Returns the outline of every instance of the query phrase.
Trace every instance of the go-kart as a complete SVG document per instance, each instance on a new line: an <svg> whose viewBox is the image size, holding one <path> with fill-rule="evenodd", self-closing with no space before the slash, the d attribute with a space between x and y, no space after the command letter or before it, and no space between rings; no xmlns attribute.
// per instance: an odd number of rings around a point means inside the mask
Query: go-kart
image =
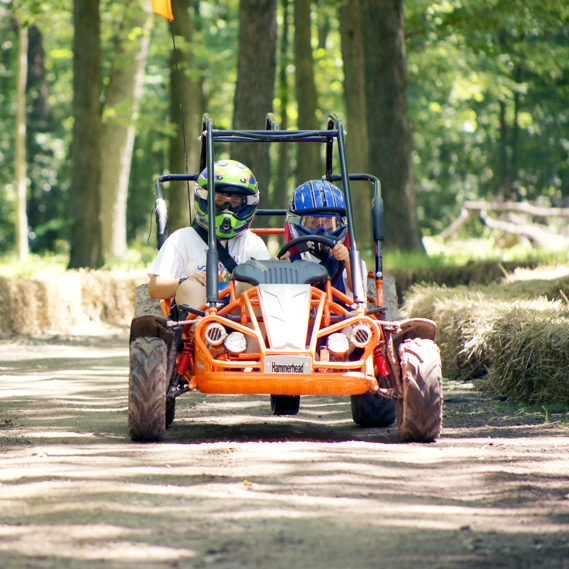
<svg viewBox="0 0 569 569"><path fill-rule="evenodd" d="M213 170L215 144L231 142L298 142L324 145L326 170L322 178L342 185L345 197L351 267L361 267L361 256L356 246L350 184L354 182L373 184L372 217L375 246L375 273L370 273L371 295L359 270L353 270L353 298L332 286L329 272L320 264L302 260L249 261L234 267L229 286L219 293L217 277L218 257L215 233L213 199L208 199L207 303L198 309L187 306L173 307L170 299L161 300L161 315L146 314L133 318L130 337L129 434L134 441L160 441L174 420L176 400L180 395L197 390L210 394L268 394L274 415L293 415L299 412L300 397L311 395L350 396L353 421L363 427L385 427L397 420L399 437L404 441L433 442L441 432L443 395L440 353L435 341L436 324L429 319L387 320L382 261L383 225L383 204L379 179L369 174L351 174L347 171L342 121L332 114L325 130L279 130L273 116L267 115L266 131L216 130L209 115L203 115L200 169ZM196 181L198 174L168 174L155 181L158 247L167 239L167 213L162 191L164 183L183 180ZM335 242L323 236L306 236L284 243L277 258L312 239L332 247ZM282 229L259 228L253 230L262 235L283 235ZM286 210L257 210L257 216L284 215ZM333 172L334 148L339 162L339 172ZM214 195L212 175L208 179L208 196ZM250 287L238 295L238 283L246 283Z"/></svg>

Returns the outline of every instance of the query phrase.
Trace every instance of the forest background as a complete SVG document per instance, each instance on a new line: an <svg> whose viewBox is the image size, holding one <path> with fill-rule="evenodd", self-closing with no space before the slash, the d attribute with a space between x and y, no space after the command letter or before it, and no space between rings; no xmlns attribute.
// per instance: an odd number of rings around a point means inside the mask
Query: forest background
<svg viewBox="0 0 569 569"><path fill-rule="evenodd" d="M569 4L560 0L448 0L436 2L421 0L217 0L173 0L174 22L152 14L149 0L0 1L0 249L26 259L30 252L64 254L70 268L103 266L109 260L124 257L128 248L139 250L149 247L149 226L154 203L153 180L162 173L197 172L201 116L207 111L218 128L264 129L266 112L273 112L281 128L325 128L329 112L338 112L346 128L349 169L377 174L383 185L388 243L405 250L422 249L422 237L439 233L458 216L464 200L535 201L546 206L565 204L569 189ZM283 207L282 188L288 196L298 182L321 175L320 157L282 144L271 150L260 144L248 149L231 149L231 155L249 164L261 181L263 205ZM168 191L171 230L189 223L187 187L173 185ZM364 193L355 200L360 247L370 248L369 195Z"/></svg>

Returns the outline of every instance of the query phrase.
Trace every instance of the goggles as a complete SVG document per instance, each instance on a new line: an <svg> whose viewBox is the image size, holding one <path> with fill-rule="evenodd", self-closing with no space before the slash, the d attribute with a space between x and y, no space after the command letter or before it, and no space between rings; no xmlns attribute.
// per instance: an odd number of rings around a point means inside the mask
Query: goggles
<svg viewBox="0 0 569 569"><path fill-rule="evenodd" d="M258 204L259 199L257 195L229 193L216 191L214 195L216 213L220 213L223 211L229 210L235 213L238 213L245 208L249 206ZM207 202L208 196L208 190L201 187L196 190L196 195Z"/></svg>
<svg viewBox="0 0 569 569"><path fill-rule="evenodd" d="M333 234L337 231L346 227L346 218L336 215L301 215L299 221L299 225L308 232L318 234Z"/></svg>

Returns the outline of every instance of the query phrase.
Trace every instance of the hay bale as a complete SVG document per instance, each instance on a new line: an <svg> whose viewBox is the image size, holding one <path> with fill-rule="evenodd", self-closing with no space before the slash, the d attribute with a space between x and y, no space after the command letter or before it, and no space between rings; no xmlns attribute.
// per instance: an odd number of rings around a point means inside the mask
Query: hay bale
<svg viewBox="0 0 569 569"><path fill-rule="evenodd" d="M386 310L385 317L386 320L397 320L399 316L397 290L395 278L390 275L383 275L383 287L385 306ZM367 294L375 298L376 296L376 283L375 278L367 278Z"/></svg>
<svg viewBox="0 0 569 569"><path fill-rule="evenodd" d="M569 403L569 384L566 371L569 367L569 309L566 303L550 298L562 283L555 279L545 282L536 278L531 287L528 282L495 284L484 287L459 287L452 289L439 286L416 285L410 291L403 308L406 317L429 317L437 323L437 342L440 348L445 378L475 379L485 375L482 385L496 395L522 401L539 403L547 401ZM548 296L538 296L545 291Z"/></svg>
<svg viewBox="0 0 569 569"><path fill-rule="evenodd" d="M84 333L101 326L127 327L134 315L136 286L148 280L144 272L119 272L79 270L56 274L40 274L28 279L19 278L13 279L0 278L0 334L11 334L72 333L79 329Z"/></svg>
<svg viewBox="0 0 569 569"><path fill-rule="evenodd" d="M408 295L402 308L402 313L408 318L418 317L431 318L437 325L436 341L441 350L442 369L446 377L459 378L469 377L469 373L463 370L465 364L461 351L466 340L463 331L475 317L470 312L472 300L458 290L436 285L414 285ZM473 367L470 362L468 368Z"/></svg>
<svg viewBox="0 0 569 569"><path fill-rule="evenodd" d="M159 300L149 297L148 292L148 283L144 283L136 286L135 305L135 317L146 315L160 315L162 314Z"/></svg>
<svg viewBox="0 0 569 569"><path fill-rule="evenodd" d="M558 302L551 302L544 298L524 303L518 303L511 306L509 313L504 313L495 330L491 350L492 364L483 385L487 389L496 394L513 400L533 403L556 402L569 405L569 382L567 376L569 368L569 312L565 306Z"/></svg>

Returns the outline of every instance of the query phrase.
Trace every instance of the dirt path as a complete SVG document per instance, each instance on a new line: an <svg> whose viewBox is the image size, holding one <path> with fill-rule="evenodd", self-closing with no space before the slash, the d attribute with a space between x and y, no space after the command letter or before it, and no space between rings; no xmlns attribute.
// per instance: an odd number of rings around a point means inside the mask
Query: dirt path
<svg viewBox="0 0 569 569"><path fill-rule="evenodd" d="M127 342L125 336L60 342L0 341L0 565L1 569L121 568L153 568L396 569L569 568L569 441L567 424L544 412L529 414L481 396L469 385L446 384L444 435L436 444L398 444L395 429L359 429L352 424L348 398L304 398L297 417L272 417L267 397L185 395L179 400L176 420L164 444L133 444L126 438Z"/></svg>

